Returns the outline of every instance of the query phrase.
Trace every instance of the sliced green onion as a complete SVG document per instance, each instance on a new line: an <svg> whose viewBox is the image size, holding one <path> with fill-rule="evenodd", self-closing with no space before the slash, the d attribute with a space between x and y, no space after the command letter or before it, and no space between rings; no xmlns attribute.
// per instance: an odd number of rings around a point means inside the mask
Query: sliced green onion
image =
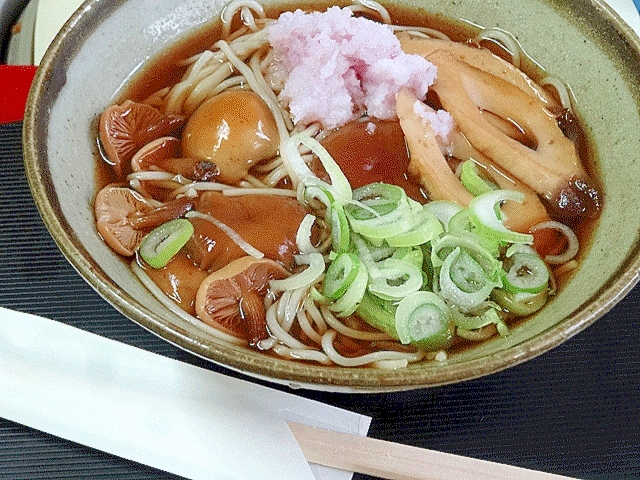
<svg viewBox="0 0 640 480"><path fill-rule="evenodd" d="M316 187L326 192L330 192L333 197L346 201L350 201L352 197L352 189L346 177L335 161L324 147L307 133L301 132L291 136L281 144L281 157L284 165L295 187L299 189L301 184L305 187ZM307 165L299 151L299 145L303 144L310 149L319 159L330 178L331 184L328 184L316 176Z"/></svg>
<svg viewBox="0 0 640 480"><path fill-rule="evenodd" d="M394 338L399 339L398 329L402 330L406 327L418 337L424 335L417 332L426 332L429 322L429 318L421 318L420 312L416 312L416 308L406 308L418 315L412 317L402 314L401 320L397 315L397 307L391 302L383 300L367 292L363 298L357 310L358 316L375 328L388 334ZM416 292L416 294L429 294L429 298L442 314L433 321L431 331L440 331L430 336L425 336L420 340L414 340L410 333L408 342L426 350L437 350L445 347L453 340L455 327L448 317L448 310L446 304L434 294L430 292ZM433 309L431 313L439 314ZM412 307L406 303L404 307ZM411 317L415 322L411 321Z"/></svg>
<svg viewBox="0 0 640 480"><path fill-rule="evenodd" d="M373 183L356 189L353 193L353 201L345 205L345 211L349 220L352 230L370 239L382 240L410 230L415 224L411 206L403 189L394 185L379 183Z"/></svg>
<svg viewBox="0 0 640 480"><path fill-rule="evenodd" d="M323 290L324 295L331 300L336 300L344 294L356 278L358 274L362 264L358 257L354 254L345 252L338 255L329 266L324 279Z"/></svg>
<svg viewBox="0 0 640 480"><path fill-rule="evenodd" d="M403 248L399 248L394 251L391 258L404 261L414 265L419 269L422 270L424 261L424 254L421 248L410 248L407 247Z"/></svg>
<svg viewBox="0 0 640 480"><path fill-rule="evenodd" d="M299 264L307 264L308 266L305 270L290 276L284 279L276 279L270 281L270 286L272 290L277 292L282 291L294 290L300 288L310 286L316 283L324 273L325 267L324 256L320 253L309 253L311 254L296 255L296 262Z"/></svg>
<svg viewBox="0 0 640 480"><path fill-rule="evenodd" d="M140 245L139 251L140 255L148 265L154 268L161 268L167 265L170 260L177 254L193 235L194 231L193 225L186 219L174 219L157 227L144 237Z"/></svg>
<svg viewBox="0 0 640 480"><path fill-rule="evenodd" d="M479 315L468 315L454 308L455 309L451 309L452 317L453 321L457 327L470 331L479 329L493 323L496 324L502 321L498 312L495 308L490 308L481 314Z"/></svg>
<svg viewBox="0 0 640 480"><path fill-rule="evenodd" d="M340 317L345 317L350 315L356 311L367 289L368 280L369 276L366 268L363 264L358 270L356 277L350 285L346 292L336 301L328 307L331 311L336 312L336 315Z"/></svg>
<svg viewBox="0 0 640 480"><path fill-rule="evenodd" d="M459 238L466 245L476 245L485 251L490 252L492 256L497 257L501 247L501 241L494 236L490 236L482 235L477 231L476 226L471 217L471 211L464 208L450 218L447 230L453 237L441 236L449 238Z"/></svg>
<svg viewBox="0 0 640 480"><path fill-rule="evenodd" d="M475 258L466 251L462 250L457 246L445 259L440 272L439 281L440 295L447 300L465 312L475 308L488 298L494 288L500 286L500 282L492 280Z"/></svg>
<svg viewBox="0 0 640 480"><path fill-rule="evenodd" d="M405 247L421 245L428 242L433 238L443 232L443 226L434 214L430 210L422 208L415 214L415 220L416 224L409 230L386 239L387 243L393 247Z"/></svg>
<svg viewBox="0 0 640 480"><path fill-rule="evenodd" d="M432 262L431 257L431 250L430 245L422 245L421 248L423 255L422 269L423 273L424 282L423 283L423 289L434 291L437 291L435 277L437 278L435 274L436 270Z"/></svg>
<svg viewBox="0 0 640 480"><path fill-rule="evenodd" d="M534 226L531 229L532 232L543 229L554 229L560 232L565 236L568 243L565 251L558 255L547 255L544 259L548 264L555 265L560 265L570 261L576 256L579 250L579 241L575 233L568 226L556 221L547 221Z"/></svg>
<svg viewBox="0 0 640 480"><path fill-rule="evenodd" d="M507 190L497 190L478 196L471 200L469 207L471 215L471 220L475 225L477 232L481 235L501 241L505 242L531 244L533 243L533 235L515 232L506 228L496 212L496 206L507 200L522 202L524 199L524 193Z"/></svg>
<svg viewBox="0 0 640 480"><path fill-rule="evenodd" d="M432 241L431 260L433 266L437 268L442 266L446 256L458 247L470 254L482 267L489 279L493 280L497 280L501 278L502 264L496 257L498 252L487 248L488 243L482 238L470 232L462 233L451 233L443 235ZM493 246L496 245L492 242L488 242Z"/></svg>
<svg viewBox="0 0 640 480"><path fill-rule="evenodd" d="M460 171L460 179L464 187L474 196L478 196L492 191L498 188L493 182L488 181L481 176L478 170L478 167L476 163L473 159L469 159L461 164Z"/></svg>
<svg viewBox="0 0 640 480"><path fill-rule="evenodd" d="M299 141L310 149L318 158L322 164L324 169L327 173L331 181L331 186L337 197L346 201L352 198L352 191L351 186L347 178L342 171L339 166L326 149L315 139L305 134L301 133L293 136L299 135Z"/></svg>
<svg viewBox="0 0 640 480"><path fill-rule="evenodd" d="M469 232L481 238L481 243L486 244L489 249L498 249L502 240L494 235L487 235L480 237L476 231L477 222L474 222L472 216L472 212L468 207L458 212L449 220L448 229L449 232ZM500 203L496 203L494 206L497 218L502 219L502 212L500 209Z"/></svg>
<svg viewBox="0 0 640 480"><path fill-rule="evenodd" d="M331 191L329 186L324 187L322 186L308 186L302 189L303 197L297 199L302 203L310 203L312 200L316 199L323 203L328 209L335 200L333 193Z"/></svg>
<svg viewBox="0 0 640 480"><path fill-rule="evenodd" d="M351 237L352 242L356 249L356 253L360 259L364 264L368 271L370 276L374 276L374 277L378 275L378 270L377 262L374 258L370 249L366 242L363 238L356 234L352 234Z"/></svg>
<svg viewBox="0 0 640 480"><path fill-rule="evenodd" d="M410 206L411 210L415 213L418 213L426 206L407 196L407 200Z"/></svg>
<svg viewBox="0 0 640 480"><path fill-rule="evenodd" d="M399 249L388 246L383 243L382 245L367 244L368 251L369 251L372 258L375 262L378 262L385 259L393 256L400 250L410 250L409 248L403 249ZM366 240L363 241L366 243Z"/></svg>
<svg viewBox="0 0 640 480"><path fill-rule="evenodd" d="M497 333L497 327L493 324L491 324L476 330L467 330L460 327L456 327L456 336L469 341L480 342L488 339L492 337Z"/></svg>
<svg viewBox="0 0 640 480"><path fill-rule="evenodd" d="M379 182L369 184L365 185L353 191L353 200L366 204L380 216L384 216L397 209L398 205L404 204L411 209L407 195L402 188L398 186Z"/></svg>
<svg viewBox="0 0 640 480"><path fill-rule="evenodd" d="M507 292L514 293L538 293L547 288L550 277L548 267L536 254L520 253L518 252L509 257L506 262L509 267L507 271L503 273L503 287Z"/></svg>
<svg viewBox="0 0 640 480"><path fill-rule="evenodd" d="M438 200L434 201L431 201L425 204L425 208L432 212L438 219L442 224L446 231L448 228L449 222L452 217L463 209L460 205L454 202L442 200Z"/></svg>
<svg viewBox="0 0 640 480"><path fill-rule="evenodd" d="M356 311L359 317L373 327L392 336L393 338L398 339L398 334L396 328L396 322L395 317L396 307L393 302L384 300L372 294L367 292L363 296L359 305Z"/></svg>
<svg viewBox="0 0 640 480"><path fill-rule="evenodd" d="M332 301L319 292L315 286L312 286L309 290L309 298L321 305L328 305Z"/></svg>
<svg viewBox="0 0 640 480"><path fill-rule="evenodd" d="M421 270L412 264L401 260L390 258L379 263L378 272L376 276L370 276L370 280L368 290L379 297L388 300L399 300L420 289L423 283L423 278Z"/></svg>
<svg viewBox="0 0 640 480"><path fill-rule="evenodd" d="M507 257L511 257L516 253L520 253L533 255L537 255L536 250L532 246L524 244L513 244L506 250L505 255Z"/></svg>
<svg viewBox="0 0 640 480"><path fill-rule="evenodd" d="M453 325L451 321L448 307L440 297L432 292L419 291L411 294L399 302L395 315L398 337L403 344L415 344L423 349L432 350L441 348L453 339Z"/></svg>
<svg viewBox="0 0 640 480"><path fill-rule="evenodd" d="M349 224L343 207L339 202L335 201L331 205L329 212L331 231L332 247L334 252L340 253L345 252L348 250L350 243L350 233Z"/></svg>
<svg viewBox="0 0 640 480"><path fill-rule="evenodd" d="M311 242L312 232L312 227L316 220L315 216L310 214L306 214L299 226L296 237L296 243L299 251L304 254L309 253L318 252L317 248L313 246Z"/></svg>
<svg viewBox="0 0 640 480"><path fill-rule="evenodd" d="M469 209L463 209L451 217L449 221L447 230L450 232L469 232L474 230L475 226L471 219L471 213Z"/></svg>
<svg viewBox="0 0 640 480"><path fill-rule="evenodd" d="M354 210L351 205L347 205L346 211L353 231L362 235L371 240L377 240L381 241L402 233L410 229L413 225L412 219L402 216L394 220L387 219L362 222L354 220L350 215Z"/></svg>
<svg viewBox="0 0 640 480"><path fill-rule="evenodd" d="M495 289L492 293L492 299L508 312L516 316L522 317L532 315L543 307L546 303L548 299L548 294L546 290L536 293L510 293L501 289Z"/></svg>
<svg viewBox="0 0 640 480"><path fill-rule="evenodd" d="M459 289L466 293L473 293L483 288L487 281L486 275L477 261L470 255L463 250L456 249L448 257L445 261L445 264L449 258L454 258L449 269L451 279ZM443 269L445 268L443 264Z"/></svg>
<svg viewBox="0 0 640 480"><path fill-rule="evenodd" d="M319 159L328 175L331 181L331 190L336 197L346 202L352 198L352 190L348 180L338 165L325 148L315 139L303 132L290 136L288 142L294 143L296 152L298 151L298 145L302 144L309 148ZM307 185L327 185L322 181L312 173L311 177L306 171L306 176L300 180Z"/></svg>
<svg viewBox="0 0 640 480"><path fill-rule="evenodd" d="M496 324L496 325L498 332L501 337L506 337L510 334L510 330L508 326L505 322L502 321Z"/></svg>

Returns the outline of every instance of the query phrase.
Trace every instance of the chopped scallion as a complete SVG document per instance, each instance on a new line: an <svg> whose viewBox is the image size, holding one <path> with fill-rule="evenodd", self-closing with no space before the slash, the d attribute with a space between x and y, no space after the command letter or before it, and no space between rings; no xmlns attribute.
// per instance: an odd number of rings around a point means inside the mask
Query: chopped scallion
<svg viewBox="0 0 640 480"><path fill-rule="evenodd" d="M140 245L139 252L144 261L152 267L157 269L166 266L173 257L177 254L193 235L194 231L193 225L186 219L174 219L157 227L144 237Z"/></svg>
<svg viewBox="0 0 640 480"><path fill-rule="evenodd" d="M433 350L441 348L453 339L453 326L448 307L440 297L432 292L418 291L408 296L399 302L396 312L396 328L400 341L405 344L413 343L427 350Z"/></svg>

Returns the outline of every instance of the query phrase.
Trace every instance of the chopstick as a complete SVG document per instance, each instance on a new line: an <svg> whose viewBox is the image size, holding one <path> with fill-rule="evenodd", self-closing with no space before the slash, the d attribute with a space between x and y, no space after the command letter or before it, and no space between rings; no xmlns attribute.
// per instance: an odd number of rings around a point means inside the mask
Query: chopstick
<svg viewBox="0 0 640 480"><path fill-rule="evenodd" d="M386 441L331 431L289 421L289 427L309 462L340 469L395 480L497 480L501 479L518 480L539 480L570 479L568 477L435 451Z"/></svg>

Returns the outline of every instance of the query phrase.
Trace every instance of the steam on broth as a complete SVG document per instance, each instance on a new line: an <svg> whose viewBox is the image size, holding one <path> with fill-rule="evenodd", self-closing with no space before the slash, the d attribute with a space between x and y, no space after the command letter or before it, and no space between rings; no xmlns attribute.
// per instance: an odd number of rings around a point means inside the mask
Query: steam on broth
<svg viewBox="0 0 640 480"><path fill-rule="evenodd" d="M460 29L397 25L383 5L371 3L268 15L256 1L237 1L226 8L214 42L203 36L168 55L133 84L122 101L106 108L99 120L100 153L110 175L95 198L96 228L114 252L131 259L131 267L145 285L172 311L222 340L295 361L350 367L402 368L411 363L447 359L447 353L490 338L508 335L510 326L543 308L566 276L577 267L584 231L598 217L602 200L595 181L588 172L587 151L566 87L558 80L525 68L527 59L517 42L506 32L488 29L463 35Z"/></svg>

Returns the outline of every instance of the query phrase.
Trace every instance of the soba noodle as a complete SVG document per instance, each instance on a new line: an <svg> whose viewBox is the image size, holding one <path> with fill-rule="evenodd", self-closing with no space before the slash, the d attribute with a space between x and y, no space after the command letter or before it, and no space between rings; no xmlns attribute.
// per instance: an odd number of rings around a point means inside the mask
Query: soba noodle
<svg viewBox="0 0 640 480"><path fill-rule="evenodd" d="M283 85L273 67L275 54L270 46L267 29L276 19L269 18L260 4L252 0L235 0L222 13L222 36L210 49L184 60L185 74L176 85L159 90L142 101L167 115L192 115L202 104L224 92L250 90L259 96L272 115L279 138L278 154L253 166L251 171L234 185L190 179L158 168L130 173L126 178L130 187L156 206L163 202L153 201L153 189L165 188L167 201L197 199L206 192L221 192L224 196L237 198L255 195L267 195L304 199L308 212L296 239L300 253L293 278L300 280L314 254L329 264L335 257L332 249L332 238L325 216L327 208L321 197L306 198L301 174L294 166L301 158L303 164L312 164L317 153L309 142L301 141L295 145L294 158L290 157L292 138L308 138L322 141L331 134L319 122L294 124L291 113L279 98ZM401 345L394 337L348 315L339 315L323 294L322 283L326 274L322 272L283 291L272 290L263 299L269 337L256 343L254 347L285 359L346 367L399 368L428 359L445 362L447 344L430 352L418 345ZM131 263L133 271L155 296L174 313L221 341L236 344L248 344L243 339L217 328L213 328L180 308L158 287L138 258ZM499 29L487 29L478 33L474 41L495 43L510 54L514 65L519 68L525 53L512 35ZM577 238L571 229L558 222L545 222L536 228L558 229L570 239L570 246L563 254L547 254L548 263L574 265L578 249ZM507 329L501 321L490 321L473 328L457 327L457 337L472 342L483 341ZM248 255L261 258L264 253L243 239L241 235L211 215L192 211L186 217L204 219L217 225ZM391 26L391 15L382 5L370 0L361 0L346 8ZM392 25L393 31L409 38L449 41L446 34L432 28ZM394 256L395 248L369 248L363 239L359 249L364 252L363 262L375 272L377 262ZM568 89L557 78L543 78L539 83L556 91L563 108L570 109L572 103ZM341 352L340 342L350 344L348 356ZM314 243L309 240L314 232L321 231Z"/></svg>

